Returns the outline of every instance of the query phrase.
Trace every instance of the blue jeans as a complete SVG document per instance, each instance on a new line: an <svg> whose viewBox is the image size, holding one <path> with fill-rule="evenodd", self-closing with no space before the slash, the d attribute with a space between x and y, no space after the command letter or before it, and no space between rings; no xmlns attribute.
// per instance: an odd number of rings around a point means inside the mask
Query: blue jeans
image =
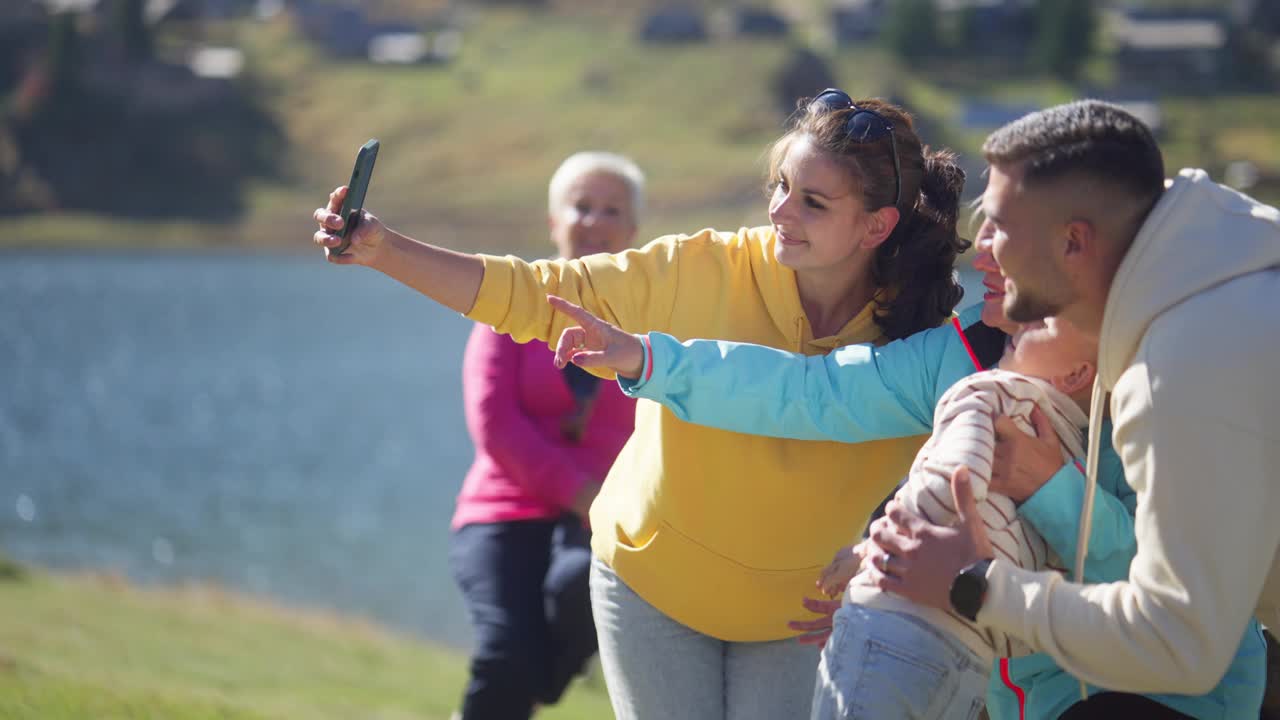
<svg viewBox="0 0 1280 720"><path fill-rule="evenodd" d="M463 720L528 720L534 703L554 704L596 649L596 637L591 614L588 583L590 561L589 532L576 516L567 515L558 520L533 520L465 525L454 532L449 555L453 573L466 602L476 637L461 713Z"/></svg>
<svg viewBox="0 0 1280 720"><path fill-rule="evenodd" d="M608 566L596 558L591 569L591 596L600 644L602 667L617 720L788 720L808 716L818 655L816 648L788 639L769 642L728 642L700 633L669 618L630 589ZM715 593L715 588L690 588L690 592Z"/></svg>
<svg viewBox="0 0 1280 720"><path fill-rule="evenodd" d="M962 642L923 620L907 614L845 604L833 617L833 630L823 650L812 705L811 720L924 720L974 720L984 707L990 667Z"/></svg>

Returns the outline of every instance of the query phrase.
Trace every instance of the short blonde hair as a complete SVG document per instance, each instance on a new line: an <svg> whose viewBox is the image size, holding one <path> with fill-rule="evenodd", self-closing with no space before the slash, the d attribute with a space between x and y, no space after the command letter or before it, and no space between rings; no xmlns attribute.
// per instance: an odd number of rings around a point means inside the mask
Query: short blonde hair
<svg viewBox="0 0 1280 720"><path fill-rule="evenodd" d="M595 151L586 151L573 154L564 160L552 176L549 184L548 201L549 212L554 213L561 203L569 185L579 178L594 173L606 173L621 179L630 192L632 212L637 223L644 206L644 196L645 178L643 173L634 161L627 157L616 153Z"/></svg>

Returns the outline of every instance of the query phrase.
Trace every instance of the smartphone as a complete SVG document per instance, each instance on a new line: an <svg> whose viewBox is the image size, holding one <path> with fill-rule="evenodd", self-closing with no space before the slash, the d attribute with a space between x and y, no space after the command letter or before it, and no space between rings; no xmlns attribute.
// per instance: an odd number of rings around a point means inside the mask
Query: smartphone
<svg viewBox="0 0 1280 720"><path fill-rule="evenodd" d="M331 254L340 255L349 248L352 235L361 216L364 202L380 145L378 139L370 139L358 151L346 195L339 214L345 221L343 228L342 241L338 247L328 249Z"/></svg>

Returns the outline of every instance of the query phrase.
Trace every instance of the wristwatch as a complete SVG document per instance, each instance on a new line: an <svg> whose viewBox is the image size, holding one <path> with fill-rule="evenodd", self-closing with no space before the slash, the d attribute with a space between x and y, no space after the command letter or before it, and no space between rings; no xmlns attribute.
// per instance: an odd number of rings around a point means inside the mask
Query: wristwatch
<svg viewBox="0 0 1280 720"><path fill-rule="evenodd" d="M971 621L976 621L977 615L983 605L988 586L986 575L992 559L986 558L973 563L961 570L953 579L949 595L950 603L955 612Z"/></svg>

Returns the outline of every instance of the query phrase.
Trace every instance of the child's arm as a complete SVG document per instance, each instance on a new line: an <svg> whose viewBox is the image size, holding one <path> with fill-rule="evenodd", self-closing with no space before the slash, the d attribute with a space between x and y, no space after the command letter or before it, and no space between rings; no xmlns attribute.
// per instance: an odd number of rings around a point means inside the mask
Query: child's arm
<svg viewBox="0 0 1280 720"><path fill-rule="evenodd" d="M695 339L682 344L667 334L654 332L637 339L588 314L574 314L580 328L569 328L562 337L558 362L574 361L586 367L615 370L625 392L634 397L658 401L685 421L733 431L784 438L854 442L923 434L931 427L936 400L951 383L974 371L973 365L955 329L949 325L924 331L884 346L849 345L824 356L810 356L752 344ZM553 306L568 315L567 306L553 302Z"/></svg>
<svg viewBox="0 0 1280 720"><path fill-rule="evenodd" d="M945 395L937 410L934 433L917 458L907 482L894 499L908 511L936 525L953 525L958 519L953 498L951 478L960 465L968 468L972 493L992 547L998 556L1019 566L1033 569L1044 567L1049 561L1045 542L1036 537L1030 524L1021 522L1016 505L1008 496L989 492L995 439L995 418L1011 409L1007 397L980 375L961 382Z"/></svg>
<svg viewBox="0 0 1280 720"><path fill-rule="evenodd" d="M895 499L911 511L935 524L950 525L957 519L951 488L951 478L955 470L962 465L967 467L974 496L990 529L1000 529L1006 522L992 528L985 505L991 472L991 459L994 446L994 401L984 394L970 391L950 395L938 409L934 433L913 465L909 480L898 492Z"/></svg>
<svg viewBox="0 0 1280 720"><path fill-rule="evenodd" d="M657 400L683 420L737 432L798 439L858 442L927 433L931 427L939 367L947 338L954 335L955 330L943 326L881 347L865 344L845 346L823 356L809 356L752 344L696 339L683 343L663 333L649 333L650 361L644 377L635 382L620 380L623 391L634 397Z"/></svg>
<svg viewBox="0 0 1280 720"><path fill-rule="evenodd" d="M1085 582L1100 583L1127 579L1130 564L1137 551L1134 517L1136 506L1136 494L1125 482L1122 465L1104 434L1100 455L1098 485L1085 570ZM1085 478L1081 466L1072 462L1065 465L1019 507L1019 515L1038 531L1052 549L1062 558L1075 557Z"/></svg>

